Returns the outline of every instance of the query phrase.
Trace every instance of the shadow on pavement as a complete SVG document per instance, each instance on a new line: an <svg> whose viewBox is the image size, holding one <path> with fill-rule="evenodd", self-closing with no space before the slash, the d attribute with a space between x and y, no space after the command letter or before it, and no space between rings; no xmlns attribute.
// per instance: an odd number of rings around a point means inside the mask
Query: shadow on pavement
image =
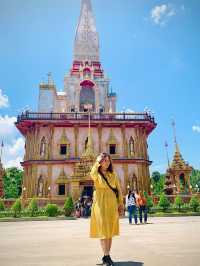
<svg viewBox="0 0 200 266"><path fill-rule="evenodd" d="M125 261L127 262L123 261L125 262L115 262L114 265L117 266L142 266L145 265L141 262ZM104 265L102 264L96 264L99 265Z"/></svg>
<svg viewBox="0 0 200 266"><path fill-rule="evenodd" d="M143 266L144 264L140 262L127 261L125 262L117 262L113 265L118 266Z"/></svg>

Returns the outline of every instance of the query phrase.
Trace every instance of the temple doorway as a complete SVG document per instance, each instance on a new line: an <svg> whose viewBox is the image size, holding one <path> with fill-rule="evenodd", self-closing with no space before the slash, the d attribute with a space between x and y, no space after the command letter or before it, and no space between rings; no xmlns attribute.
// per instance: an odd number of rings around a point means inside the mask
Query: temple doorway
<svg viewBox="0 0 200 266"><path fill-rule="evenodd" d="M88 197L92 198L93 196L93 186L84 186L81 197Z"/></svg>

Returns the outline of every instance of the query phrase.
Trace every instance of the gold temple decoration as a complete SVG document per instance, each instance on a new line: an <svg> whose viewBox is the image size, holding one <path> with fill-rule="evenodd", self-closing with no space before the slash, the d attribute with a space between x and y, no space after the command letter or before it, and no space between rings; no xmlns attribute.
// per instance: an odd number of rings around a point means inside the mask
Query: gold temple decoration
<svg viewBox="0 0 200 266"><path fill-rule="evenodd" d="M90 119L90 111L88 114L89 123L88 132L88 140L85 151L83 153L80 159L80 162L77 163L74 168L74 173L71 177L73 178L71 179L85 180L90 180L89 174L91 167L95 160L96 156L93 150L93 144L91 132Z"/></svg>

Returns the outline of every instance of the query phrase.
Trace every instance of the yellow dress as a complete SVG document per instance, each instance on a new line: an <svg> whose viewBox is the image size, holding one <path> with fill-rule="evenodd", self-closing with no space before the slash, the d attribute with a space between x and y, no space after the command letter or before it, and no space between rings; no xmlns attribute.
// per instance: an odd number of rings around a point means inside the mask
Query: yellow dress
<svg viewBox="0 0 200 266"><path fill-rule="evenodd" d="M121 190L119 182L117 175L113 172L113 173L108 172L106 176L108 181L113 188L117 188L119 192L119 199L117 200L115 193L108 186L102 176L98 173L98 169L100 165L99 162L95 162L94 166L92 168L90 175L94 182L95 190L93 194L93 201L91 214L90 227L90 237L93 238L109 239L116 235L119 235L119 219L118 206L123 204L123 199Z"/></svg>

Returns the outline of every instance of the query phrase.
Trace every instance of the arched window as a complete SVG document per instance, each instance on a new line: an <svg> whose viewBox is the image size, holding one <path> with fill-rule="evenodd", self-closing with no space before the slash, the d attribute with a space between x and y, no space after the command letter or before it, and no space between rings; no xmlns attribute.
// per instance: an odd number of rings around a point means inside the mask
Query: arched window
<svg viewBox="0 0 200 266"><path fill-rule="evenodd" d="M131 157L133 157L135 152L134 141L132 135L129 141L129 153Z"/></svg>
<svg viewBox="0 0 200 266"><path fill-rule="evenodd" d="M45 137L43 137L40 144L40 156L44 157L46 153L46 142Z"/></svg>

